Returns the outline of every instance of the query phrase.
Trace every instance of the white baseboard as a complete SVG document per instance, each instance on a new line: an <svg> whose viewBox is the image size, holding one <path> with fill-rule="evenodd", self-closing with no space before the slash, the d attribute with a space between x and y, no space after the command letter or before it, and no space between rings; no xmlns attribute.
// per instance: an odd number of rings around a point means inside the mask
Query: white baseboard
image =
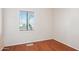
<svg viewBox="0 0 79 59"><path fill-rule="evenodd" d="M13 44L5 45L5 47L8 46L16 45L28 43L34 42L47 40L51 39L53 38L47 38L49 39L45 39L33 40L22 42L18 42L14 44L13 42Z"/></svg>
<svg viewBox="0 0 79 59"><path fill-rule="evenodd" d="M68 42L60 40L59 40L55 38L55 40L64 44L77 50L79 50L78 48L71 46L73 45L68 44Z"/></svg>

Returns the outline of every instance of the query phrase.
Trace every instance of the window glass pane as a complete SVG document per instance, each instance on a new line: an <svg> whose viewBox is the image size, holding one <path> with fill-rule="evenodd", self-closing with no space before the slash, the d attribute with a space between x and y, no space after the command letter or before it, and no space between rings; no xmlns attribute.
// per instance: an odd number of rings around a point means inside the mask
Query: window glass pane
<svg viewBox="0 0 79 59"><path fill-rule="evenodd" d="M34 17L34 12L30 11L28 11L28 24L29 24L28 28L29 30L33 30L33 29L32 26L33 28L33 23L34 19L33 21Z"/></svg>
<svg viewBox="0 0 79 59"><path fill-rule="evenodd" d="M26 30L26 26L27 14L26 16L27 12L25 11L20 11L20 28L19 26L20 30Z"/></svg>

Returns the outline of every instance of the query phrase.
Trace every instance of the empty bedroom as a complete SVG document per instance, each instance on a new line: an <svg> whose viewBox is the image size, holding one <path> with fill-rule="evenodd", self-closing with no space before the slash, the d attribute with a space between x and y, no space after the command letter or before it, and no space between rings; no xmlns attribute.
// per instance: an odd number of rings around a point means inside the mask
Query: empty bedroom
<svg viewBox="0 0 79 59"><path fill-rule="evenodd" d="M0 8L0 50L3 51L78 51L79 49L79 44L78 46L79 42L79 8Z"/></svg>

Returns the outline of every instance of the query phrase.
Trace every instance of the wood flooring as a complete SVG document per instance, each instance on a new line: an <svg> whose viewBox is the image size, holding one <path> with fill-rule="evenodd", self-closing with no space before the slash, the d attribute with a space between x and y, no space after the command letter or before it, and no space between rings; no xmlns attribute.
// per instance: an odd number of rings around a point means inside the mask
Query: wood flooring
<svg viewBox="0 0 79 59"><path fill-rule="evenodd" d="M59 42L55 40L51 39L49 40L42 41L36 42L28 43L17 45L12 46L4 47L3 51L77 51L77 50L73 48Z"/></svg>

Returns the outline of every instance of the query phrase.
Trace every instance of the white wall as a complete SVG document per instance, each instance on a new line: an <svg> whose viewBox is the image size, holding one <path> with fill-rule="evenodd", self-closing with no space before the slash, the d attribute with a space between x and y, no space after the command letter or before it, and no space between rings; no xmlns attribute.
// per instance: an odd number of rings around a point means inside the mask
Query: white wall
<svg viewBox="0 0 79 59"><path fill-rule="evenodd" d="M28 9L30 8L24 9L22 9L18 8L20 9L16 8L18 9L14 8L13 9L11 8L12 9L7 8L7 10L5 7L4 12L4 40L5 46L10 45L19 44L20 43L31 42L41 40L45 40L53 37L52 30L53 30L52 25L52 10L50 9L37 9L39 8L35 9ZM35 12L35 26L33 31L19 31L19 11L22 10L31 10Z"/></svg>
<svg viewBox="0 0 79 59"><path fill-rule="evenodd" d="M2 34L2 9L0 7L0 37Z"/></svg>
<svg viewBox="0 0 79 59"><path fill-rule="evenodd" d="M2 50L4 44L3 41L3 37L2 39L3 35L1 34L3 34L2 29L3 24L2 26L2 19L3 21L2 16L2 9L0 7L0 50Z"/></svg>
<svg viewBox="0 0 79 59"><path fill-rule="evenodd" d="M59 8L61 9L54 9L54 29L53 34L54 32L54 37L55 39L68 45L79 50L79 9L63 9Z"/></svg>

